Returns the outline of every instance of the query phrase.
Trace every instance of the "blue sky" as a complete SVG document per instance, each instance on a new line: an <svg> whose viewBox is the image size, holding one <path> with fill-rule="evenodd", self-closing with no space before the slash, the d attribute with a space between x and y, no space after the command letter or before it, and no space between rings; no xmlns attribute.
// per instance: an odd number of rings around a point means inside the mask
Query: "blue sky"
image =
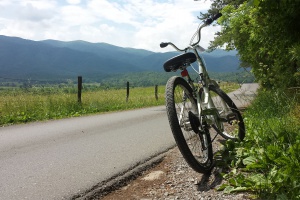
<svg viewBox="0 0 300 200"><path fill-rule="evenodd" d="M174 49L159 49L159 43L163 41L171 41L181 47L187 46L191 37L196 29L200 21L197 18L200 12L205 12L209 7L211 2L208 0L193 1L195 0L115 0L111 1L107 0L0 0L0 35L14 36L32 40L39 40L52 39L66 41L79 40L83 40L96 43L103 42L119 46L145 49L157 52L160 51L170 51ZM206 28L203 32L201 45L205 48L214 37L214 33L221 28L214 25Z"/></svg>

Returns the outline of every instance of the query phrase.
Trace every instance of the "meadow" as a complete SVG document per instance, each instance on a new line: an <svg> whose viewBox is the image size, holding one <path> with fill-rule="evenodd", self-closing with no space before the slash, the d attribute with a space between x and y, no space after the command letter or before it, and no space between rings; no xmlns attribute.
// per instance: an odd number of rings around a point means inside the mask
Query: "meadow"
<svg viewBox="0 0 300 200"><path fill-rule="evenodd" d="M84 85L82 93L81 103L78 103L77 92L77 86L66 86L62 87L57 85L58 86L53 86L41 87L35 86L28 88L22 88L18 87L12 88L9 87L0 89L0 125L4 125L46 120L55 119L59 119L69 117L76 117L89 114L91 114L136 109L146 107L164 105L165 101L164 95L165 93L165 86L158 86L157 95L158 98L155 97L155 87L131 87L128 100L126 102L127 88L119 89L107 89L93 85ZM221 86L225 91L232 91L238 88L240 86L235 83L222 83Z"/></svg>

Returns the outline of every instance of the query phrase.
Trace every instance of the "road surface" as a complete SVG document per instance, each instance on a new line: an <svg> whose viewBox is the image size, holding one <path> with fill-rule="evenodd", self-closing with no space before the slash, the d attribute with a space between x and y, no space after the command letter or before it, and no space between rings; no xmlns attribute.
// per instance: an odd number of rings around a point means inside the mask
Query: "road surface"
<svg viewBox="0 0 300 200"><path fill-rule="evenodd" d="M97 115L53 121L35 123L5 127L0 127L0 200L11 200L28 199L32 200L51 199L69 199L78 194L82 194L100 183L110 178L130 169L154 156L166 151L175 144L169 126L164 106L113 113ZM240 97L238 93L232 93L233 97ZM247 89L247 92L251 97L253 93Z"/></svg>
<svg viewBox="0 0 300 200"><path fill-rule="evenodd" d="M256 95L256 92L259 87L259 85L255 83L251 83L253 84L243 84L240 89L237 90L233 92L229 93L228 94L228 95L234 102L238 108L245 107L249 106L249 105Z"/></svg>

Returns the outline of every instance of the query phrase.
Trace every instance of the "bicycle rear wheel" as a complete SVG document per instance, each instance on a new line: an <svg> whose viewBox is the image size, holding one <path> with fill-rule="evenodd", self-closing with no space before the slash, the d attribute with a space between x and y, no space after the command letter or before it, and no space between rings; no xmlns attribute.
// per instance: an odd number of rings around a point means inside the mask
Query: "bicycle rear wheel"
<svg viewBox="0 0 300 200"><path fill-rule="evenodd" d="M227 139L231 139L235 140L238 139L242 141L244 139L245 135L245 128L244 124L243 119L238 109L234 103L229 96L218 87L216 87L213 85L209 85L209 92L216 109L218 110L219 116L219 121L221 125L221 129L219 129L216 123L212 125L212 128L224 138ZM200 96L202 100L204 99L203 90L200 90Z"/></svg>
<svg viewBox="0 0 300 200"><path fill-rule="evenodd" d="M207 173L211 170L213 163L213 155L210 135L207 129L205 128L206 131L200 131L199 128L200 124L199 119L197 116L197 106L195 98L194 99L192 89L189 85L183 78L174 76L170 78L166 86L166 105L167 113L171 129L176 142L181 153L191 168L200 173Z"/></svg>

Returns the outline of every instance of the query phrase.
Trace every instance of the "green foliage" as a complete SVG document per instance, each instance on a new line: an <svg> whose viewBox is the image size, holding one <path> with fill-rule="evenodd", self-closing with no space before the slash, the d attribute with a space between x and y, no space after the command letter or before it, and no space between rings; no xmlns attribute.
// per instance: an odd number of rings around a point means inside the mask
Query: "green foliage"
<svg viewBox="0 0 300 200"><path fill-rule="evenodd" d="M223 175L227 180L227 184L222 185L219 189L229 193L240 191L254 191L261 199L300 199L300 125L298 116L300 112L299 107L300 98L299 93L289 94L279 91L261 91L249 109L244 114L247 133L246 139L242 142L238 142L228 141L225 145L225 152L228 158L227 163L231 169L231 173Z"/></svg>
<svg viewBox="0 0 300 200"><path fill-rule="evenodd" d="M260 81L262 86L266 88L283 88L296 86L300 85L300 53L300 39L299 35L300 29L300 22L298 18L298 9L300 6L300 2L296 0L275 1L273 0L257 0L250 2L245 2L238 6L234 3L226 5L221 12L223 15L218 21L222 27L222 31L211 44L211 49L224 46L229 50L236 48L238 50L240 58L242 62L242 66L251 66L256 79Z"/></svg>
<svg viewBox="0 0 300 200"><path fill-rule="evenodd" d="M211 6L207 13L200 13L200 19L205 20L214 16L222 10L225 6L230 5L237 7L244 2L246 1L244 0L211 0Z"/></svg>

